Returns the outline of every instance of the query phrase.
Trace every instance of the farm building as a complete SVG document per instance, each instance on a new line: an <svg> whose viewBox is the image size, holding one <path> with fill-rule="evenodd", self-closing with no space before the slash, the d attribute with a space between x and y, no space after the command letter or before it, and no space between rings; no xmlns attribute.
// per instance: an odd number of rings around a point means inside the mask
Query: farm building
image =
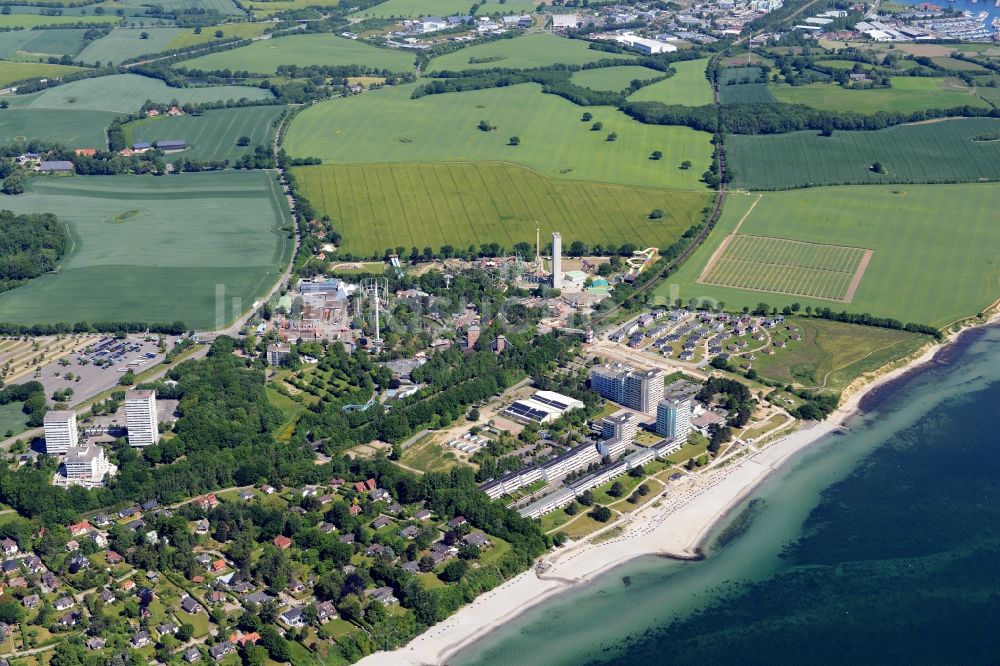
<svg viewBox="0 0 1000 666"><path fill-rule="evenodd" d="M172 152L184 150L188 147L184 140L160 140L155 143L157 149L166 152Z"/></svg>
<svg viewBox="0 0 1000 666"><path fill-rule="evenodd" d="M72 173L74 170L74 166L71 161L61 160L48 161L42 160L37 168L38 171L44 173Z"/></svg>

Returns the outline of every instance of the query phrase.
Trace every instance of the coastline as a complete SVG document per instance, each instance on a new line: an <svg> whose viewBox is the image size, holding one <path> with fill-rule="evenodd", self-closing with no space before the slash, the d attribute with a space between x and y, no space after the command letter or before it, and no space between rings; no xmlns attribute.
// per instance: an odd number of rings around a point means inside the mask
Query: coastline
<svg viewBox="0 0 1000 666"><path fill-rule="evenodd" d="M535 568L522 573L495 589L482 595L447 619L433 626L405 646L390 652L376 652L358 662L364 666L446 664L448 659L531 607L639 557L652 555L687 560L700 559L702 547L713 529L723 520L769 476L793 456L827 435L843 428L846 420L858 413L865 396L934 361L938 353L954 342L966 331L996 323L1000 314L995 314L985 321L961 329L940 342L932 343L909 359L859 378L845 390L843 402L825 421L806 425L758 450L731 460L726 464L691 478L684 484L669 484L656 498L620 520L588 537L621 527L625 529L619 536L596 544L586 540L575 542L540 558L549 567L540 575Z"/></svg>

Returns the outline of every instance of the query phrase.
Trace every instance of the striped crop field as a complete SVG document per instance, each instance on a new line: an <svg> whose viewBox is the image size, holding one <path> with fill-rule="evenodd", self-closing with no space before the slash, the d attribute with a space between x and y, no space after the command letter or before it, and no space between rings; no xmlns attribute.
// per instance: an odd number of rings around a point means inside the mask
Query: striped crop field
<svg viewBox="0 0 1000 666"><path fill-rule="evenodd" d="M387 247L430 247L435 250L445 245L460 247L495 242L507 248L520 241L531 242L539 225L544 232L561 231L568 243L578 239L592 246L632 243L641 247L665 247L676 241L686 230L699 221L703 208L711 205L711 194L700 192L655 189L547 178L525 168L508 164L474 163L331 165L297 167L292 170L305 195L320 213L329 215L342 237L341 252L359 257L381 256ZM653 209L661 209L663 219L649 219Z"/></svg>
<svg viewBox="0 0 1000 666"><path fill-rule="evenodd" d="M860 248L804 242L786 239L735 234L723 241L715 255L705 268L700 281L707 284L841 301L850 302L871 256L871 251Z"/></svg>

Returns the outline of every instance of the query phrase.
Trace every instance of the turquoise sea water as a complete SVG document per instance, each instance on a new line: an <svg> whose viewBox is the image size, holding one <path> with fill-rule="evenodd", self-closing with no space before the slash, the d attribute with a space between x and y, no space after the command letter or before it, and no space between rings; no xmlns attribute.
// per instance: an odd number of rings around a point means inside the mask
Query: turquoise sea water
<svg viewBox="0 0 1000 666"><path fill-rule="evenodd" d="M504 664L555 666L565 664L845 664L1000 664L1000 328L968 332L929 366L867 397L849 432L819 441L774 475L712 535L705 560L690 563L645 557L535 608L449 660L449 664Z"/></svg>

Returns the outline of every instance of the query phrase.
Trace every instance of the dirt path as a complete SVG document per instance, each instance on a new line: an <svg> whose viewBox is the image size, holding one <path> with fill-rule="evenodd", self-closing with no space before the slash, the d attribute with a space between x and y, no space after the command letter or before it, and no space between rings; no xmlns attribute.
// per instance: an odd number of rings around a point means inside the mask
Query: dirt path
<svg viewBox="0 0 1000 666"><path fill-rule="evenodd" d="M851 303L869 264L873 254L873 250L866 250L850 283L848 290L843 299L844 302Z"/></svg>
<svg viewBox="0 0 1000 666"><path fill-rule="evenodd" d="M719 246L709 259L697 280L700 283L704 283L723 255L726 249L739 230L742 225L762 198L762 194L757 194L757 197L746 212L741 218L732 232L721 242Z"/></svg>

